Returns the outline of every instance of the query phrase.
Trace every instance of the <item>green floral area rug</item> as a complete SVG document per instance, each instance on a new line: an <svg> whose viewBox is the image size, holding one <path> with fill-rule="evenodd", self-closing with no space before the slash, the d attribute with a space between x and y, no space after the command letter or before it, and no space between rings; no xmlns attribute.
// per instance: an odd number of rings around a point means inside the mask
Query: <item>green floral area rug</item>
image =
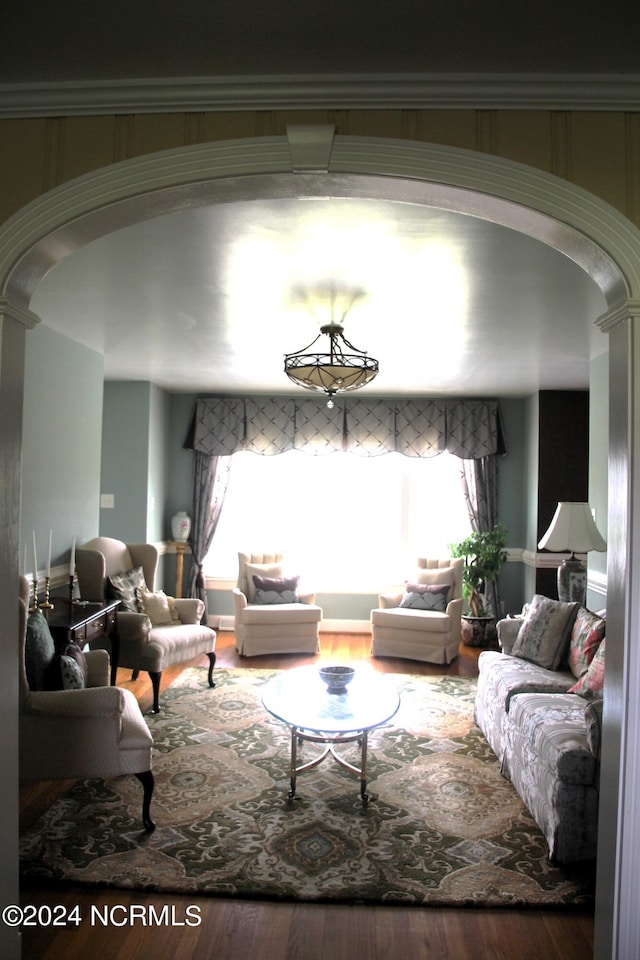
<svg viewBox="0 0 640 960"><path fill-rule="evenodd" d="M140 830L141 788L135 777L77 782L21 839L22 877L135 889L230 897L455 906L584 906L592 904L592 868L576 872L548 863L546 842L511 784L500 775L497 761L473 720L475 680L455 677L392 676L402 700L394 719L369 735L369 804L362 805L358 778L330 758L298 776L296 800L288 801L290 736L287 727L267 714L261 702L261 687L274 672L257 670L216 670L216 689L208 689L205 669L188 669L164 694L161 713L147 718L155 740L153 766L156 784L151 812L158 827L149 835ZM359 761L357 744L340 748L355 764ZM312 757L318 745L306 743L301 746L304 761Z"/></svg>

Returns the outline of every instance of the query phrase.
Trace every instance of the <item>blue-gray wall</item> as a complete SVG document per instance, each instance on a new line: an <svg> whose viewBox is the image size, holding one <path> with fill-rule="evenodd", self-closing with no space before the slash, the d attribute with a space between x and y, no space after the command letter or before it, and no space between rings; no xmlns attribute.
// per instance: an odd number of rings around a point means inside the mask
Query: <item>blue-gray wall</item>
<svg viewBox="0 0 640 960"><path fill-rule="evenodd" d="M100 509L100 535L118 538L130 542L162 541L170 535L165 519L165 505L168 494L168 477L170 473L169 448L170 394L147 382L107 381L104 385L104 404L101 493L113 496L114 506Z"/></svg>
<svg viewBox="0 0 640 960"><path fill-rule="evenodd" d="M21 554L27 542L27 571L32 572L32 532L36 534L38 567L43 571L47 560L49 530L52 530L52 567L68 562L72 538L76 537L78 544L98 534L99 522L99 498L102 445L103 359L101 355L42 325L38 325L26 336L21 513ZM21 555L21 573L24 568Z"/></svg>
<svg viewBox="0 0 640 960"><path fill-rule="evenodd" d="M147 487L147 531L146 540L154 542L163 540L170 536L170 525L165 518L165 506L168 496L168 479L171 474L171 453L169 445L169 436L171 397L167 392L150 384L149 407L149 437Z"/></svg>

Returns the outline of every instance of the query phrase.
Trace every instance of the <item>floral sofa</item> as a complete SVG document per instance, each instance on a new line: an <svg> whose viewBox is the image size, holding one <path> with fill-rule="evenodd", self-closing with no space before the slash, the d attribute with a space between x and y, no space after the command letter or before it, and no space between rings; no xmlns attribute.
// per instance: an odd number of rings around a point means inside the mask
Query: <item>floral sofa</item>
<svg viewBox="0 0 640 960"><path fill-rule="evenodd" d="M563 603L537 595L519 616L499 621L497 632L502 652L484 650L479 656L479 674L474 717L501 763L502 774L510 779L548 841L550 859L563 862L595 859L597 839L600 752L605 652L605 618L575 603Z"/></svg>

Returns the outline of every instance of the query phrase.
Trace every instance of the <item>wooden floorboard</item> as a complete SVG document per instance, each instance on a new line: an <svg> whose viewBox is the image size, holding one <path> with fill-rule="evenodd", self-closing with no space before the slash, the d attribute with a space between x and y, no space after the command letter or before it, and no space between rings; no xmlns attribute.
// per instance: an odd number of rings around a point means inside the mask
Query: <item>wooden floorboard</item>
<svg viewBox="0 0 640 960"><path fill-rule="evenodd" d="M387 960L391 957L414 960L585 960L593 954L593 917L584 911L453 908L275 903L108 890L92 890L82 886L51 887L40 883L22 887L22 904L45 909L59 903L69 909L77 905L83 919L80 927L58 928L46 923L22 929L22 960L89 960L95 955L102 960L256 960ZM476 676L479 650L462 647L460 656L448 667L390 658L370 659L368 635L322 634L319 657L296 655L240 658L235 650L233 634L220 632L217 640L218 667L245 667L280 669L318 662L368 659L377 671L406 674ZM71 785L68 781L21 784L20 799L20 829L28 827ZM134 691L144 712L150 709L152 701L151 683L145 673L133 682L130 671L119 670L117 683ZM164 672L162 688L174 680L186 666L209 663L205 657ZM186 925L188 907L198 907L201 922L196 926ZM153 918L166 908L169 922L153 926ZM101 925L106 910L107 926Z"/></svg>

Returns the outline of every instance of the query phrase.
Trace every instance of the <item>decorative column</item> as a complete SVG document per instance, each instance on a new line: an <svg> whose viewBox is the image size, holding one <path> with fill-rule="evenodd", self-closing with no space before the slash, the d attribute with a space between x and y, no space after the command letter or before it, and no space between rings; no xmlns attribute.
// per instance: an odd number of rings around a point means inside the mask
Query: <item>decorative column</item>
<svg viewBox="0 0 640 960"><path fill-rule="evenodd" d="M175 549L176 555L175 597L178 598L182 597L183 573L184 556L188 548L188 543L184 541L174 541L173 545Z"/></svg>

